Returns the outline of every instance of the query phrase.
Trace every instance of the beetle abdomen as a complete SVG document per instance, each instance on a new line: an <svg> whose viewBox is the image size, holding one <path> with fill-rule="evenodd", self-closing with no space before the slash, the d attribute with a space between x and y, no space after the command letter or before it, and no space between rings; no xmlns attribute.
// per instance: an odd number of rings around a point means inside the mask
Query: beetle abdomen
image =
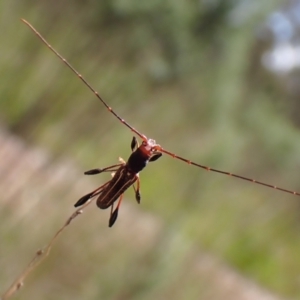
<svg viewBox="0 0 300 300"><path fill-rule="evenodd" d="M125 166L120 167L115 174L109 183L103 190L99 196L97 200L97 206L101 209L106 209L112 205L137 179L137 174L129 170L127 165L123 165Z"/></svg>

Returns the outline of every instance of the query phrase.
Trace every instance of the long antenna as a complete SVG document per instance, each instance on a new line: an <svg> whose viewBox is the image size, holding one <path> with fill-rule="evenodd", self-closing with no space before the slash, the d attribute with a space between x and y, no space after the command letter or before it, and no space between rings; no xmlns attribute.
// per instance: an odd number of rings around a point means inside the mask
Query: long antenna
<svg viewBox="0 0 300 300"><path fill-rule="evenodd" d="M129 124L123 119L103 100L99 94L85 79L71 64L54 49L43 37L31 24L24 19L21 19L26 25L30 27L32 31L36 34L49 49L67 65L67 67L71 69L79 78L96 96L102 103L116 118L133 132L139 136L143 140L147 139L144 135L139 132Z"/></svg>
<svg viewBox="0 0 300 300"><path fill-rule="evenodd" d="M176 158L185 162L191 165L193 165L208 171L211 171L222 174L237 178L254 183L268 187L274 189L287 193L295 195L300 196L300 193L286 189L262 182L256 180L232 173L225 171L223 171L205 166L194 162L179 156L166 150L161 147L160 146L159 150L164 153L174 158Z"/></svg>

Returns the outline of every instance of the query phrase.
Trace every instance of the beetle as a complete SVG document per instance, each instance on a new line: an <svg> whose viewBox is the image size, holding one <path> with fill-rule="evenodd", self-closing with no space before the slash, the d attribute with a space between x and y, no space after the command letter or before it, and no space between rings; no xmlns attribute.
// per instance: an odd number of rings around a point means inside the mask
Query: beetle
<svg viewBox="0 0 300 300"><path fill-rule="evenodd" d="M99 94L75 68L51 46L35 28L26 20L21 19L57 57L70 68L72 72L76 74L79 79L88 87L108 110L113 115L124 125L142 140L140 147L135 137L132 139L131 146L132 153L127 162L121 160L121 163L107 167L103 169L95 169L85 172L86 175L92 175L110 171L115 173L112 179L90 193L82 197L75 203L75 207L81 206L89 200L97 196L97 206L101 209L106 209L111 206L111 211L109 221L109 228L113 225L117 219L119 208L121 204L124 193L132 184L134 188L137 202L140 203L140 187L139 172L144 169L148 162L152 162L161 157L163 153L182 161L190 165L193 165L202 169L237 178L294 195L300 196L300 193L279 187L229 172L216 169L196 163L188 159L182 157L165 149L158 144L153 139L149 139L133 127L118 115L103 99ZM116 209L114 209L114 202L119 199ZM137 181L137 188L133 185Z"/></svg>
<svg viewBox="0 0 300 300"><path fill-rule="evenodd" d="M77 207L82 205L92 198L98 196L96 203L100 209L106 209L111 206L109 222L109 227L112 227L118 216L118 212L123 198L123 194L132 184L135 191L135 196L138 203L140 203L141 196L140 195L140 185L139 172L145 168L148 162L152 162L155 161L162 156L162 153L156 150L157 144L153 139L144 140L140 146L139 145L136 138L134 136L131 143L132 153L126 163L122 158L120 164L113 165L102 169L93 169L85 172L86 175L93 175L105 172L114 172L112 179L90 193L82 197L76 202L74 206ZM114 209L114 202L119 199L116 209ZM133 186L136 181L138 186Z"/></svg>

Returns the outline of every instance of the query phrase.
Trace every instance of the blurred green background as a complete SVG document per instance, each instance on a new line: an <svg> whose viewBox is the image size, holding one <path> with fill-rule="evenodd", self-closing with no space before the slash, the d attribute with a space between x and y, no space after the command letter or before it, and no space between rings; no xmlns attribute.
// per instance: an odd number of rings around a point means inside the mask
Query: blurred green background
<svg viewBox="0 0 300 300"><path fill-rule="evenodd" d="M287 2L266 0L188 1L137 1L131 0L95 1L0 1L1 42L0 51L0 121L2 136L0 177L1 205L0 287L2 293L30 261L36 250L45 245L73 211L73 205L81 196L108 180L109 173L87 178L82 173L89 169L108 166L118 162L118 157L129 158L132 133L118 122L65 65L57 59L19 19L24 18L33 24L54 47L76 67L116 112L134 127L172 152L204 165L239 174L300 192L300 168L299 93L291 88L290 81L297 87L297 71L279 75L265 69L260 62L265 50L272 45L272 38L261 38L267 18ZM239 280L232 286L226 283L231 273L250 282L244 289L254 290L252 284L277 298L300 299L300 244L299 197L202 170L165 156L158 161L152 163L140 174L142 199L140 206L136 204L132 189L127 190L117 222L112 229L106 228L110 211L101 211L93 204L60 236L49 257L25 280L25 286L14 299L248 299L241 296ZM221 276L218 272L224 269L228 270Z"/></svg>

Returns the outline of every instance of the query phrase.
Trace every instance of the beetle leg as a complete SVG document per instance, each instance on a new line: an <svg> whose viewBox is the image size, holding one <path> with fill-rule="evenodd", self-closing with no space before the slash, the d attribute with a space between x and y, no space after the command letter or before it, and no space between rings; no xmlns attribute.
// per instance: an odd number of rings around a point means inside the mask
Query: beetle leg
<svg viewBox="0 0 300 300"><path fill-rule="evenodd" d="M134 135L131 143L131 149L133 153L139 146L139 144L135 136Z"/></svg>
<svg viewBox="0 0 300 300"><path fill-rule="evenodd" d="M90 199L101 193L103 189L110 181L107 182L98 188L91 192L87 194L82 197L75 203L74 207L76 207L80 206L84 204Z"/></svg>
<svg viewBox="0 0 300 300"><path fill-rule="evenodd" d="M112 203L110 213L110 219L113 213L114 207L114 203Z"/></svg>
<svg viewBox="0 0 300 300"><path fill-rule="evenodd" d="M102 169L98 168L86 171L86 172L83 173L86 175L92 175L99 174L103 172L106 172L117 171L119 167L123 165L125 163L121 162L123 163L116 164Z"/></svg>
<svg viewBox="0 0 300 300"><path fill-rule="evenodd" d="M121 162L120 166L127 164L126 163L126 162L123 158L119 157L119 161Z"/></svg>
<svg viewBox="0 0 300 300"><path fill-rule="evenodd" d="M123 197L123 194L122 194L119 199L118 205L117 206L115 210L113 212L113 204L111 207L111 211L109 221L109 227L112 227L114 224L118 216L119 207L120 207Z"/></svg>
<svg viewBox="0 0 300 300"><path fill-rule="evenodd" d="M139 176L140 175L136 174L137 180L137 184L136 188L134 184L133 183L133 188L135 192L135 196L136 200L138 203L139 205L140 203L141 198L140 191L140 181Z"/></svg>
<svg viewBox="0 0 300 300"><path fill-rule="evenodd" d="M162 155L162 153L160 152L156 152L158 153L154 153L154 154L149 160L149 162L151 162L155 161L161 157Z"/></svg>

